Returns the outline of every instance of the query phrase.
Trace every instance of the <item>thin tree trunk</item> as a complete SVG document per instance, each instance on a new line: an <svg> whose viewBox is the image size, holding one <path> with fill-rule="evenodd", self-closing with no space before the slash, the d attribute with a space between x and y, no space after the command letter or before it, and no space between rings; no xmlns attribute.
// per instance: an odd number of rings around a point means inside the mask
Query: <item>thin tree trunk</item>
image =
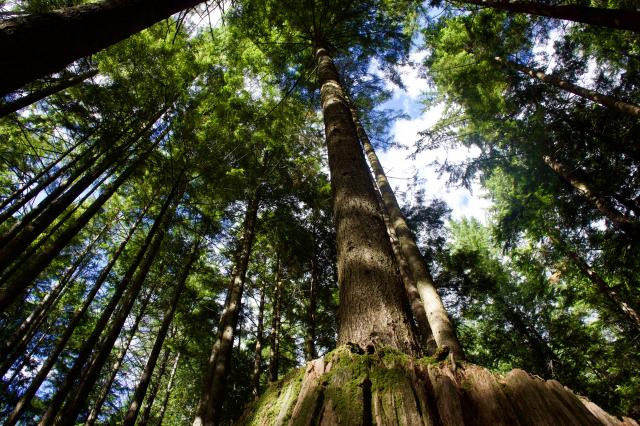
<svg viewBox="0 0 640 426"><path fill-rule="evenodd" d="M574 94L585 99L595 102L606 107L613 108L630 115L640 118L640 106L623 101L612 96L606 95L574 84L570 82L551 75L546 74L541 71L530 68L516 62L500 57L493 58L499 63L506 65L522 73L563 90ZM640 22L640 11L638 14L639 18L638 22Z"/></svg>
<svg viewBox="0 0 640 426"><path fill-rule="evenodd" d="M213 426L218 423L226 385L226 379L232 352L232 347L240 309L248 265L251 253L260 200L260 188L257 188L252 198L248 203L243 224L243 234L231 279L224 309L219 322L216 342L213 347L208 362L208 366L203 385L203 392L201 396L193 426Z"/></svg>
<svg viewBox="0 0 640 426"><path fill-rule="evenodd" d="M18 419L21 412L31 400L57 361L79 323L109 275L113 267L144 217L151 203L149 203L144 209L131 227L127 235L114 253L110 261L103 269L87 295L85 295L83 303L75 312L67 325L63 334L59 339L54 349L50 352L48 357L38 372L21 398L20 402L16 405L10 417L14 417ZM136 319L136 324L140 320Z"/></svg>
<svg viewBox="0 0 640 426"><path fill-rule="evenodd" d="M399 241L386 212L383 207L383 214L393 249L398 265L398 269L402 279L409 302L410 307L418 328L418 334L425 352L429 355L435 354L437 348L437 344L433 335L428 319L426 311L416 284L411 275L409 265L402 253ZM380 202L383 203L381 195Z"/></svg>
<svg viewBox="0 0 640 426"><path fill-rule="evenodd" d="M0 118L10 114L54 94L76 85L87 79L95 76L98 74L98 70L94 69L63 80L49 86L36 91L30 94L0 105Z"/></svg>
<svg viewBox="0 0 640 426"><path fill-rule="evenodd" d="M21 295L32 282L84 227L129 177L133 174L156 146L154 143L153 148L148 150L130 165L111 183L107 186L93 202L79 217L60 233L54 241L22 264L20 269L6 280L0 290L0 310L4 310L11 302Z"/></svg>
<svg viewBox="0 0 640 426"><path fill-rule="evenodd" d="M77 388L70 396L67 402L56 418L53 424L68 426L73 425L100 373L104 366L122 328L142 288L144 282L158 253L167 228L184 191L184 183L179 182L184 178L181 177L174 185L165 205L170 202L171 207L164 210L162 218L162 224L159 228L156 236L151 243L148 251L145 255L129 287L123 296L118 309L114 314L106 335L102 342L98 345L95 352L81 376ZM179 185L183 188L178 189Z"/></svg>
<svg viewBox="0 0 640 426"><path fill-rule="evenodd" d="M638 331L640 331L640 315L637 311L621 298L615 290L611 288L605 280L580 256L563 242L557 233L553 231L549 231L548 236L556 247L563 253L570 258L572 262L577 268L598 290Z"/></svg>
<svg viewBox="0 0 640 426"><path fill-rule="evenodd" d="M165 313L155 341L143 372L136 387L131 403L123 421L123 425L133 426L135 423L153 373L158 358L166 337L180 298L184 289L192 267L197 258L199 253L200 241L193 243L192 249L186 264L178 278L178 283L171 303ZM166 365L168 354L168 350L163 364Z"/></svg>
<svg viewBox="0 0 640 426"><path fill-rule="evenodd" d="M456 335L455 328L450 320L425 262L417 246L414 236L403 215L380 162L358 118L354 107L350 103L350 111L354 120L357 132L372 169L391 224L399 242L402 256L407 263L423 304L433 336L439 348L447 347L458 359L464 359L464 353Z"/></svg>
<svg viewBox="0 0 640 426"><path fill-rule="evenodd" d="M313 236L312 240L313 250L311 262L311 277L309 287L308 303L306 319L305 354L305 358L307 362L314 360L317 356L315 345L316 331L317 297L317 289L319 282L318 275L318 260L316 244L316 228L314 222L313 227Z"/></svg>
<svg viewBox="0 0 640 426"><path fill-rule="evenodd" d="M607 199L595 193L587 182L574 175L561 163L553 159L546 154L543 158L546 165L550 168L563 180L567 182L589 201L591 204L618 227L624 231L632 235L636 235L638 231L638 224L623 214Z"/></svg>
<svg viewBox="0 0 640 426"><path fill-rule="evenodd" d="M623 30L628 30L636 32L640 32L640 11L629 9L616 9L602 8L574 5L551 5L540 2L501 0L461 0L462 2L512 12L523 13L588 24Z"/></svg>
<svg viewBox="0 0 640 426"><path fill-rule="evenodd" d="M272 303L272 318L270 342L269 379L270 382L274 382L278 380L279 364L279 356L281 316L282 296L282 283L280 259L279 253L278 252L276 262L275 280L274 293Z"/></svg>
<svg viewBox="0 0 640 426"><path fill-rule="evenodd" d="M68 288L70 283L74 281L74 275L81 266L96 244L104 235L110 227L110 222L102 230L85 248L76 258L73 264L59 280L55 286L45 296L41 302L6 341L2 353L8 355L0 367L0 377L4 376L11 366L24 350L29 342L33 337L42 323L50 314L51 309L55 306L64 293Z"/></svg>
<svg viewBox="0 0 640 426"><path fill-rule="evenodd" d="M148 292L147 296L143 301L139 311L129 332L129 336L126 341L121 347L111 368L108 380L104 384L98 397L96 398L95 403L85 423L85 425L89 426L94 424L97 418L100 413L101 409L109 394L109 392L119 372L131 344L137 332L140 323L146 313L146 310L151 298L155 292L156 285L154 285L152 289Z"/></svg>
<svg viewBox="0 0 640 426"><path fill-rule="evenodd" d="M165 393L158 418L157 426L162 426L164 417L168 406L169 400L173 386L181 354L179 352L176 356L169 378ZM146 423L141 423L142 426L146 426Z"/></svg>
<svg viewBox="0 0 640 426"><path fill-rule="evenodd" d="M109 302L102 311L100 316L90 336L86 339L75 360L71 369L67 372L63 384L58 388L51 401L49 401L47 410L43 416L39 424L40 426L49 425L54 421L55 417L68 394L75 385L88 359L91 355L103 331L107 325L124 292L131 282L139 266L164 224L167 213L173 195L171 194L164 203L160 212L153 224L140 248L128 268L127 271L117 286L114 293L111 297Z"/></svg>
<svg viewBox="0 0 640 426"><path fill-rule="evenodd" d="M162 379L166 371L170 354L170 350L166 349L161 360L160 368L146 398L145 407L138 421L138 425L142 426L146 426L149 421L152 409L160 387Z"/></svg>
<svg viewBox="0 0 640 426"><path fill-rule="evenodd" d="M182 10L196 6L203 0L107 0L97 3L85 4L49 12L15 17L0 22L0 49L3 53L0 59L0 67L3 71L3 77L0 83L0 97L36 79L61 70L73 61L98 52Z"/></svg>
<svg viewBox="0 0 640 426"><path fill-rule="evenodd" d="M334 219L336 226L337 264L340 295L338 345L353 343L370 350L376 347L391 346L411 355L418 353L418 346L408 317L404 308L406 300L400 278L395 272L393 252L370 179L365 159L358 142L355 126L340 81L339 74L327 50L316 42L315 47L328 153L334 204Z"/></svg>
<svg viewBox="0 0 640 426"><path fill-rule="evenodd" d="M265 296L264 288L260 288L260 299L258 308L258 312L256 336L256 342L254 354L254 363L252 379L252 394L255 400L259 399L260 391L260 379L262 367L262 352L264 320Z"/></svg>

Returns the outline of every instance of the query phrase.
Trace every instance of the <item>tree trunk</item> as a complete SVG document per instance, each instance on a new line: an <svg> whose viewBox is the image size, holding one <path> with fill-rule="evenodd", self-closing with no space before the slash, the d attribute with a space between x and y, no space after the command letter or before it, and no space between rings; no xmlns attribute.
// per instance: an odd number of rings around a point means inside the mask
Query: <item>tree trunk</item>
<svg viewBox="0 0 640 426"><path fill-rule="evenodd" d="M272 304L272 319L270 339L270 357L268 374L269 372L269 382L274 382L278 380L280 350L279 352L280 340L281 312L282 300L282 283L280 257L279 252L276 257L275 283Z"/></svg>
<svg viewBox="0 0 640 426"><path fill-rule="evenodd" d="M321 95L333 195L336 232L338 281L340 293L338 344L352 343L364 347L374 347L391 346L409 354L415 354L418 349L412 327L404 308L406 299L399 277L396 273L392 249L370 180L366 163L358 141L355 126L340 81L339 74L327 50L316 42L315 50Z"/></svg>
<svg viewBox="0 0 640 426"><path fill-rule="evenodd" d="M447 347L458 359L464 359L462 348L457 338L454 327L450 320L425 262L417 246L413 233L409 227L401 211L392 189L387 179L382 166L358 118L354 107L350 103L350 110L353 117L358 135L375 176L378 187L391 223L399 242L402 256L408 264L411 275L414 280L424 307L433 336L439 348Z"/></svg>
<svg viewBox="0 0 640 426"><path fill-rule="evenodd" d="M114 314L106 335L104 339L98 346L87 367L81 376L78 386L54 421L55 426L68 426L73 425L99 375L106 361L141 290L144 282L158 253L167 228L176 208L184 192L184 183L180 183L181 177L174 185L170 194L165 202L165 207L169 202L171 207L164 210L162 217L162 224L159 228L156 236L151 243L141 262L140 267L123 296L118 309Z"/></svg>
<svg viewBox="0 0 640 426"><path fill-rule="evenodd" d="M146 398L145 407L138 421L138 425L143 426L147 425L149 421L151 413L152 408L158 393L161 383L161 381L166 371L170 354L170 351L166 348L160 363L160 368Z"/></svg>
<svg viewBox="0 0 640 426"><path fill-rule="evenodd" d="M318 260L316 244L316 229L314 223L313 228L313 237L312 241L313 247L313 252L311 262L311 277L309 285L308 305L306 319L305 352L305 358L307 362L316 358L317 356L315 345L316 333L317 296L317 289L319 282L318 275Z"/></svg>
<svg viewBox="0 0 640 426"><path fill-rule="evenodd" d="M131 403L123 421L123 425L134 426L154 370L158 358L166 337L180 298L184 289L192 267L198 256L201 240L193 243L191 253L178 279L178 283L172 300L164 315L160 328L143 372L136 387Z"/></svg>
<svg viewBox="0 0 640 426"><path fill-rule="evenodd" d="M567 182L589 201L589 202L616 226L632 236L638 235L638 223L630 219L619 211L605 198L594 192L588 183L571 173L564 165L553 159L546 154L543 158L546 165L550 168L563 180Z"/></svg>
<svg viewBox="0 0 640 426"><path fill-rule="evenodd" d="M262 354L263 336L264 318L265 296L264 288L260 288L260 299L258 308L258 312L256 336L256 342L254 356L254 363L252 379L252 394L254 399L258 399L260 392L260 379L262 367Z"/></svg>
<svg viewBox="0 0 640 426"><path fill-rule="evenodd" d="M168 406L169 400L171 393L173 385L181 354L179 352L176 357L170 374L169 379L161 407L160 412L158 416L158 420L157 425L162 426L165 413ZM146 426L146 423L141 423L142 426Z"/></svg>
<svg viewBox="0 0 640 426"><path fill-rule="evenodd" d="M21 295L32 282L83 228L129 177L133 174L152 151L161 138L160 137L154 146L127 167L115 180L105 187L103 191L82 214L58 235L54 241L20 265L20 269L4 280L3 286L0 290L0 310L4 310L11 302Z"/></svg>
<svg viewBox="0 0 640 426"><path fill-rule="evenodd" d="M499 57L493 58L499 63L504 64L522 73L563 90L574 94L585 99L595 102L606 107L613 108L630 115L640 118L640 106L629 103L608 95L602 94L598 92L579 86L567 81L554 76L546 74L541 71L530 68L513 61ZM638 22L640 22L640 12L638 12ZM640 24L637 25L640 29Z"/></svg>
<svg viewBox="0 0 640 426"><path fill-rule="evenodd" d="M203 0L106 0L101 2L80 5L51 12L14 17L0 22L0 49L3 53L0 59L0 67L3 71L3 76L0 86L0 97L36 79L61 70L73 61L98 52L182 10L193 7Z"/></svg>
<svg viewBox="0 0 640 426"><path fill-rule="evenodd" d="M539 2L499 0L461 0L462 2L512 12L529 14L565 20L617 29L640 32L640 12L637 10L625 9L616 9L600 8L576 5L552 5Z"/></svg>
<svg viewBox="0 0 640 426"><path fill-rule="evenodd" d="M598 290L616 309L619 313L631 323L636 330L640 331L640 315L637 311L621 298L615 290L611 288L607 282L583 259L574 251L569 248L567 244L563 242L558 234L553 231L549 231L548 236L556 247L563 253L570 258L572 262L576 267L591 283L595 285Z"/></svg>
<svg viewBox="0 0 640 426"><path fill-rule="evenodd" d="M94 69L57 82L47 87L42 88L27 95L11 101L4 104L0 104L0 118L10 114L54 94L76 85L87 79L95 76L98 74L98 70Z"/></svg>
<svg viewBox="0 0 640 426"><path fill-rule="evenodd" d="M427 355L431 355L435 353L437 349L437 344L433 335L428 319L426 311L416 284L411 275L409 265L402 253L396 234L384 209L383 214L398 266L398 269L402 279L409 302L412 313L417 325L418 330L418 334L424 350ZM383 203L382 198L379 202Z"/></svg>
<svg viewBox="0 0 640 426"><path fill-rule="evenodd" d="M84 296L83 304L74 313L66 327L64 332L58 341L56 345L40 368L27 389L16 406L7 422L13 417L17 420L23 409L27 407L33 397L47 376L49 372L54 366L79 323L93 301L93 300L107 278L113 267L145 215L151 203L149 203L138 217L130 229L127 235L114 253L108 264L104 267L88 294ZM136 324L140 320L136 318Z"/></svg>
<svg viewBox="0 0 640 426"><path fill-rule="evenodd" d="M107 326L108 322L123 294L131 282L135 273L150 247L164 225L166 215L172 200L174 194L170 194L164 203L160 212L153 224L140 248L128 268L127 271L117 286L114 293L111 297L109 302L101 312L100 318L98 319L90 336L86 339L75 360L71 369L67 372L64 382L56 391L52 400L48 402L48 407L39 424L41 426L52 424L57 413L68 394L75 385L88 359L91 355L103 331Z"/></svg>
<svg viewBox="0 0 640 426"><path fill-rule="evenodd" d="M243 224L243 234L231 279L224 309L219 322L216 341L209 358L207 370L203 384L203 389L193 426L213 426L218 423L226 385L226 378L231 357L233 342L239 314L248 265L251 253L260 200L260 188L257 188L252 198L248 203Z"/></svg>
<svg viewBox="0 0 640 426"><path fill-rule="evenodd" d="M84 425L89 426L94 424L100 412L102 407L108 396L111 388L124 361L126 355L138 329L140 323L146 313L147 306L155 292L156 285L155 284L143 300L138 313L135 318L134 322L129 332L129 336L121 348L110 371L109 378L103 386L87 419Z"/></svg>
<svg viewBox="0 0 640 426"><path fill-rule="evenodd" d="M64 293L68 288L70 283L74 281L74 276L94 247L96 243L100 240L109 229L111 224L109 222L102 230L85 248L82 253L76 256L73 264L59 280L55 286L47 293L40 303L7 340L4 346L2 353L8 355L0 367L0 377L4 376L11 366L24 350L29 342L33 337L42 323L50 314L51 309L55 306Z"/></svg>

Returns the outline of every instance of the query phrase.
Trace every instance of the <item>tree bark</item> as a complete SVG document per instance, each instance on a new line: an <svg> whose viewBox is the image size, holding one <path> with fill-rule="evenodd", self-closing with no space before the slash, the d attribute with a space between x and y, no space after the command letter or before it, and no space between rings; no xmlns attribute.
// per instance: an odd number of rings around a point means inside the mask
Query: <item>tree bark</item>
<svg viewBox="0 0 640 426"><path fill-rule="evenodd" d="M530 68L516 62L500 57L493 58L499 63L506 65L522 73L558 88L599 104L607 107L616 109L624 113L629 114L640 119L640 106L623 101L614 97L597 92L574 84L570 82L551 75L546 74L541 71ZM638 12L638 22L640 22L640 12Z"/></svg>
<svg viewBox="0 0 640 426"><path fill-rule="evenodd" d="M203 0L106 0L98 3L90 3L46 13L34 14L7 19L0 23L0 49L3 53L0 59L0 67L3 71L3 77L0 83L0 97L32 81L58 71L77 59L96 53L182 10L193 7Z"/></svg>
<svg viewBox="0 0 640 426"><path fill-rule="evenodd" d="M203 389L193 426L213 426L218 423L226 385L226 379L231 358L233 342L239 314L248 265L251 253L260 200L260 188L257 188L252 198L248 203L243 224L243 234L231 279L225 305L218 326L217 339L212 349L208 362L208 366L203 385Z"/></svg>
<svg viewBox="0 0 640 426"><path fill-rule="evenodd" d="M105 187L103 191L81 215L58 235L54 241L20 265L20 269L10 276L3 279L2 288L0 288L0 311L4 309L25 291L32 282L83 228L121 186L138 168L156 146L157 142L152 149L149 149L131 164L112 182Z"/></svg>
<svg viewBox="0 0 640 426"><path fill-rule="evenodd" d="M588 24L629 31L640 32L640 11L628 9L618 9L600 8L576 5L555 5L545 4L541 2L498 0L461 0L462 2L512 12L523 13Z"/></svg>
<svg viewBox="0 0 640 426"><path fill-rule="evenodd" d="M280 257L279 252L277 255L275 275L275 283L272 304L272 318L270 340L270 357L268 374L269 372L269 382L274 382L278 380L280 350L279 352L280 340L281 312L282 300L282 283Z"/></svg>
<svg viewBox="0 0 640 426"><path fill-rule="evenodd" d="M176 356L169 378L168 382L158 418L157 425L162 426L165 413L168 406L169 400L174 382L181 354L179 352ZM147 424L141 422L141 426L145 426Z"/></svg>
<svg viewBox="0 0 640 426"><path fill-rule="evenodd" d="M570 172L563 164L553 159L546 154L543 158L546 165L550 168L563 180L567 182L589 201L589 202L616 226L632 236L638 235L638 223L630 219L619 211L610 201L594 192L588 183Z"/></svg>
<svg viewBox="0 0 640 426"><path fill-rule="evenodd" d="M75 360L71 369L67 372L64 382L56 391L51 401L49 401L47 410L40 421L39 426L43 426L52 424L59 410L67 395L76 384L79 376L92 353L103 331L106 327L123 294L131 282L140 264L164 225L166 215L173 197L171 193L165 202L164 202L160 212L148 233L145 240L127 269L127 271L117 286L114 293L111 297L109 302L102 311L90 336L86 339Z"/></svg>
<svg viewBox="0 0 640 426"><path fill-rule="evenodd" d="M350 103L350 111L353 117L358 135L375 176L378 187L391 224L400 245L402 256L407 263L423 304L433 336L439 348L448 347L450 352L454 354L458 359L464 359L464 353L455 333L455 329L449 318L426 264L417 246L414 236L403 215L380 162L361 124L354 107Z"/></svg>
<svg viewBox="0 0 640 426"><path fill-rule="evenodd" d="M73 425L99 375L100 371L104 366L122 328L142 288L144 282L159 251L161 243L164 238L166 230L184 191L184 184L179 181L184 178L180 178L174 185L170 194L165 202L165 207L169 202L171 207L164 210L162 217L162 225L158 229L158 233L151 243L140 264L140 268L133 278L129 287L123 296L118 309L114 314L106 335L104 339L98 346L87 367L83 372L76 390L71 395L67 402L56 418L53 424L57 426L69 426Z"/></svg>
<svg viewBox="0 0 640 426"><path fill-rule="evenodd" d="M192 267L197 258L199 253L200 241L194 242L186 264L178 278L178 283L172 300L164 315L160 328L143 372L136 387L131 403L123 421L123 425L129 426L133 426L135 423L153 373L156 363L165 340L179 301L184 289ZM166 365L167 351L164 364Z"/></svg>
<svg viewBox="0 0 640 426"><path fill-rule="evenodd" d="M76 85L87 79L95 76L98 74L98 70L94 69L57 82L47 87L42 88L27 95L3 104L0 104L0 118L10 114L28 106L47 97Z"/></svg>
<svg viewBox="0 0 640 426"><path fill-rule="evenodd" d="M352 343L368 349L385 346L396 348L408 354L416 354L418 349L412 327L404 308L406 304L402 283L395 271L392 249L370 180L364 156L358 142L355 126L340 81L339 74L327 50L316 41L315 48L332 185L336 231L338 281L340 293L338 344Z"/></svg>
<svg viewBox="0 0 640 426"><path fill-rule="evenodd" d="M265 297L264 288L260 288L260 299L258 308L258 312L256 336L256 342L254 356L254 363L252 379L252 396L257 400L260 394L260 379L262 367L262 352L264 319Z"/></svg>

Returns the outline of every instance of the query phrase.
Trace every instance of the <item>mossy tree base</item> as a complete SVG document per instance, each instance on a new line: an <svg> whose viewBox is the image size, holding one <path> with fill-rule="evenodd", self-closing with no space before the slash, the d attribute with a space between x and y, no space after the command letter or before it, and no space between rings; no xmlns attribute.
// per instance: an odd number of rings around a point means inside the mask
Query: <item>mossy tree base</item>
<svg viewBox="0 0 640 426"><path fill-rule="evenodd" d="M474 364L454 362L450 359L439 363L431 358L414 359L406 355L385 349L369 354L344 346L296 371L268 389L259 401L249 408L239 423L249 425L439 425L576 425L639 426L637 422L628 418L619 419L610 415L589 400L578 396L555 380L546 381L517 369L502 377Z"/></svg>

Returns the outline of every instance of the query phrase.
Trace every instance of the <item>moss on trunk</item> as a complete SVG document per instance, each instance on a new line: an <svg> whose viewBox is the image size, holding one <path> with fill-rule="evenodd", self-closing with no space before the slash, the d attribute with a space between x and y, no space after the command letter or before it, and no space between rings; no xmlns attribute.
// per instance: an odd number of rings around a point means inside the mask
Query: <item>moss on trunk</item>
<svg viewBox="0 0 640 426"><path fill-rule="evenodd" d="M294 371L267 389L263 396L248 409L237 424L248 425L498 425L621 425L638 426L637 422L629 418L620 419L613 417L585 398L578 396L555 380L545 381L520 370L514 370L503 377L470 363L454 362L451 358L441 361L428 357L416 359L394 350L383 348L369 354L355 346L343 346L323 357L310 362L305 367Z"/></svg>

